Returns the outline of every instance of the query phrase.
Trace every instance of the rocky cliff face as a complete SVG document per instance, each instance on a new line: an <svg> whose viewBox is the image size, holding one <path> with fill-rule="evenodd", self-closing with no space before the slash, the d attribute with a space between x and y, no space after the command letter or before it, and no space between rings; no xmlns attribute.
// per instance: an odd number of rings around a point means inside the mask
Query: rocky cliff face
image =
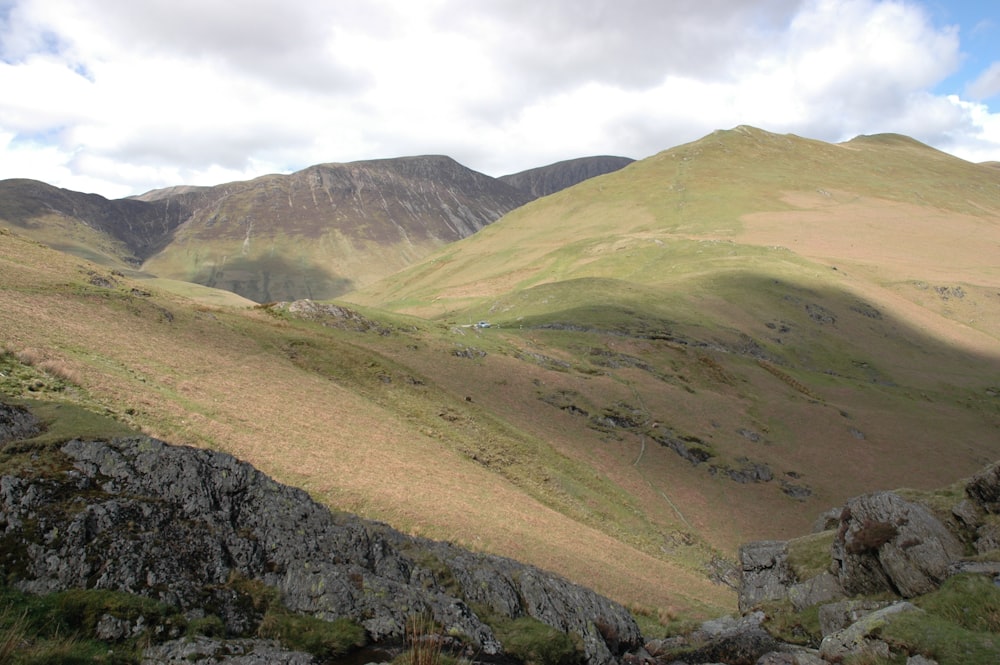
<svg viewBox="0 0 1000 665"><path fill-rule="evenodd" d="M121 243L117 251L119 259L136 266L161 248L169 239L171 233L190 215L188 210L168 200L148 202L129 199L109 200L99 195L82 193L55 187L39 181L23 179L0 180L0 219L30 232L40 226L54 224L53 217L65 228L64 237L78 235L71 231L73 225L81 225L105 236L109 240Z"/></svg>
<svg viewBox="0 0 1000 665"><path fill-rule="evenodd" d="M509 175L501 176L499 180L537 198L557 192L594 177L619 170L633 162L630 158L611 156L593 156L563 161Z"/></svg>
<svg viewBox="0 0 1000 665"><path fill-rule="evenodd" d="M329 620L347 617L361 624L373 643L401 643L408 618L425 614L484 656L503 656L505 647L479 613L512 618L530 616L560 631L578 635L589 663L606 664L639 645L642 637L631 615L616 603L544 571L503 558L465 551L452 545L409 537L381 524L330 511L312 501L305 492L275 482L247 464L221 453L171 445L141 436L107 442L73 440L60 448L60 472L39 477L2 476L0 485L0 570L19 590L40 594L71 588L114 589L157 599L191 616L220 616L228 636L254 636L261 617L233 579L254 580L278 591L285 606L293 612Z"/></svg>
<svg viewBox="0 0 1000 665"><path fill-rule="evenodd" d="M508 184L472 170L445 156L434 155L316 165L288 175L274 175L209 187L173 187L118 201L65 190L32 180L0 180L0 220L18 227L30 236L64 250L90 256L97 252L165 277L226 289L260 302L305 298L328 299L404 268L439 247L468 236L536 197ZM53 238L75 239L58 245Z"/></svg>

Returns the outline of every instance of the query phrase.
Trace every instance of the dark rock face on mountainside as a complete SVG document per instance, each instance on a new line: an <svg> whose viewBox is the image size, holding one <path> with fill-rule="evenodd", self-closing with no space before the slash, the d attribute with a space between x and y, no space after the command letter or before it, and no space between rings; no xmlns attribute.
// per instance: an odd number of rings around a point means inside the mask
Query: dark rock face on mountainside
<svg viewBox="0 0 1000 665"><path fill-rule="evenodd" d="M102 442L74 440L61 447L65 470L58 477L28 478L5 476L0 479L0 570L20 590L42 594L70 588L115 589L154 598L195 617L209 612L220 617L229 636L253 636L260 619L254 607L230 582L234 578L258 580L280 592L281 600L290 611L329 620L346 617L360 623L373 643L402 641L408 616L429 615L451 635L459 635L483 656L502 656L505 647L472 607L506 617L530 616L558 630L580 636L588 663L609 663L640 644L641 634L629 613L616 603L549 573L504 558L467 552L451 545L408 537L386 526L334 513L312 501L305 492L274 482L249 465L218 452L169 445L150 438L138 437Z"/></svg>
<svg viewBox="0 0 1000 665"><path fill-rule="evenodd" d="M278 231L314 240L333 228L350 240L383 242L416 241L432 238L447 242L464 238L532 198L496 179L474 171L443 155L422 156L315 165L289 175L275 175L203 189L173 188L153 191L136 198L148 202L171 201L190 210L184 228L187 238L218 238L230 235L241 242L249 235Z"/></svg>
<svg viewBox="0 0 1000 665"><path fill-rule="evenodd" d="M444 155L317 165L289 175L273 175L203 190L173 189L140 197L153 203L172 202L189 210L188 216L161 251L148 259L143 268L157 275L229 290L259 302L303 299L329 299L398 271L446 244L465 238L533 198L491 177L470 170Z"/></svg>
<svg viewBox="0 0 1000 665"><path fill-rule="evenodd" d="M563 161L513 174L501 176L499 180L524 192L531 194L533 198L539 198L562 190L594 177L619 170L635 161L629 158L613 156L593 156Z"/></svg>
<svg viewBox="0 0 1000 665"><path fill-rule="evenodd" d="M78 224L93 230L122 245L116 252L119 259L137 266L147 257L159 250L169 239L171 232L185 220L189 213L182 207L165 200L151 203L129 199L110 200L95 194L87 194L55 187L40 181L24 179L0 180L0 219L29 231L41 225L50 223L53 216L68 228Z"/></svg>
<svg viewBox="0 0 1000 665"><path fill-rule="evenodd" d="M102 254L165 277L226 289L257 301L331 298L407 266L443 245L467 237L535 197L508 184L465 167L450 158L432 155L312 166L288 175L273 175L210 187L173 187L118 201L65 190L32 180L0 180L0 221L12 224L38 240L89 257ZM52 238L73 238L65 244Z"/></svg>

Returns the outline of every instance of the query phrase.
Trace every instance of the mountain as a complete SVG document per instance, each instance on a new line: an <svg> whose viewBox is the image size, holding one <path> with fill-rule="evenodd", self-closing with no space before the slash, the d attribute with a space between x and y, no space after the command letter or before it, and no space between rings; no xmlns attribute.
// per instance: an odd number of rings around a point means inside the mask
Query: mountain
<svg viewBox="0 0 1000 665"><path fill-rule="evenodd" d="M30 180L0 181L0 219L52 246L120 267L140 268L159 277L223 288L258 302L298 297L329 298L400 269L442 245L466 237L532 197L443 156L426 156L313 166L289 175L273 175L211 187L173 187L114 202L101 197L63 190Z"/></svg>
<svg viewBox="0 0 1000 665"><path fill-rule="evenodd" d="M499 177L500 180L522 191L530 193L534 198L540 198L567 188L594 177L619 170L633 162L630 158L610 156L594 156L562 161L553 164Z"/></svg>
<svg viewBox="0 0 1000 665"><path fill-rule="evenodd" d="M185 220L186 210L165 202L149 203L127 199L110 200L95 194L85 194L55 187L39 181L24 179L0 180L0 220L19 229L53 248L79 255L106 265L138 267L145 258L159 250L174 229Z"/></svg>
<svg viewBox="0 0 1000 665"><path fill-rule="evenodd" d="M31 242L22 226L0 232L0 392L44 402L51 414L74 407L95 410L160 439L228 452L333 508L391 524L402 531L530 562L625 603L650 623L735 609L738 546L748 540L788 538L809 528L818 515L848 498L886 487L938 488L998 458L1000 297L994 250L1000 240L1000 188L996 169L961 161L899 135L879 135L833 144L742 127L718 132L516 208L502 219L332 303L307 300L235 306L195 299L125 271L68 256ZM171 192L195 201L204 189ZM145 204L166 203L169 193L156 193Z"/></svg>
<svg viewBox="0 0 1000 665"><path fill-rule="evenodd" d="M277 175L195 191L155 191L139 198L152 202L174 202L190 211L186 221L175 231L169 244L145 261L144 269L157 275L227 289L259 302L293 298L330 298L403 268L438 247L470 235L530 199L527 195L440 155L313 166L287 176Z"/></svg>
<svg viewBox="0 0 1000 665"><path fill-rule="evenodd" d="M724 550L729 534L778 533L802 525L822 507L877 487L939 486L997 457L1000 405L995 377L1000 367L1000 302L994 250L1000 243L1000 181L995 170L957 159L901 135L865 136L837 145L740 126L673 149L529 204L473 235L378 283L344 297L354 303L428 318L449 326L487 319L492 325L467 344L489 352L476 372L503 374L505 389L523 398L505 400L481 378L426 368L431 377L486 403L496 404L514 425L541 432L559 451L599 466L622 483L651 490L647 511L664 510ZM511 357L530 359L548 370L522 379L507 366ZM550 405L550 424L523 404L532 398Z"/></svg>
<svg viewBox="0 0 1000 665"><path fill-rule="evenodd" d="M272 175L210 187L176 186L117 201L57 188L34 180L0 180L0 218L50 246L123 269L140 270L164 279L218 287L258 302L301 298L328 299L365 285L405 267L447 243L469 236L509 211L537 197L626 164L625 158L586 157L507 177L513 184L475 172L442 155L316 165L289 175Z"/></svg>

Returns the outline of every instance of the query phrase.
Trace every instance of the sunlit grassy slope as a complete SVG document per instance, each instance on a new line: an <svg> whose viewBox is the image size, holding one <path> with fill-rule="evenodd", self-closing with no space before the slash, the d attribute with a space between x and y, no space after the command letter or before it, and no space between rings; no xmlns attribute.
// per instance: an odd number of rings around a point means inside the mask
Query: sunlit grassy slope
<svg viewBox="0 0 1000 665"><path fill-rule="evenodd" d="M511 343L543 370L522 379L520 369L500 389L455 366L427 367L429 375L496 406L507 419L539 433L565 454L602 468L641 497L644 482L650 514L666 505L710 542L728 552L741 539L772 537L807 528L816 515L854 493L902 485L932 487L954 480L1000 455L1000 178L994 169L965 162L898 135L861 137L838 146L739 126L666 152L523 207L473 236L348 299L457 325L487 319L494 325L473 335L479 345ZM595 415L617 419L617 428L603 434L593 429ZM529 406L532 396L554 407L546 415Z"/></svg>
<svg viewBox="0 0 1000 665"><path fill-rule="evenodd" d="M732 567L737 546L747 540L802 535L820 513L863 491L896 487L936 488L1000 456L1000 274L1000 175L897 136L865 137L838 146L740 127L706 137L530 204L388 280L348 296L365 320L347 320L328 313L305 320L277 308L228 306L199 293L113 275L10 234L0 235L0 334L9 349L72 379L55 397L75 399L168 440L226 449L329 503L412 531L528 560L638 606L702 613L735 608Z"/></svg>
<svg viewBox="0 0 1000 665"><path fill-rule="evenodd" d="M731 606L730 590L707 582L700 565L712 556L712 547L690 536L683 557L667 557L660 548L674 521L647 515L638 498L600 471L558 451L535 432L512 425L485 403L476 402L423 374L422 367L460 360L473 372L479 361L455 357L453 335L447 328L404 317L381 317L373 331L357 332L297 320L259 308L211 306L164 291L148 280L132 280L8 232L0 233L0 327L7 365L28 363L46 378L17 380L19 372L5 369L4 393L80 404L172 442L217 448L231 452L284 481L301 486L332 507L383 520L408 531L534 562L620 599L646 607L707 612Z"/></svg>

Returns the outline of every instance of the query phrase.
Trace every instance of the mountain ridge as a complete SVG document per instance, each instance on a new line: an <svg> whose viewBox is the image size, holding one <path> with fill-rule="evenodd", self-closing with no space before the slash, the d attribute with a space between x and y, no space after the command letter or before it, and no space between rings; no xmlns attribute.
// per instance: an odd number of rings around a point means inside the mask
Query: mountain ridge
<svg viewBox="0 0 1000 665"><path fill-rule="evenodd" d="M221 287L259 302L303 297L327 299L372 281L408 265L434 249L475 232L536 195L474 171L442 154L314 165L290 174L272 174L208 187L179 185L116 200L56 188L44 183L18 179L0 182L0 218L33 234L43 242L123 269L140 270L163 278ZM571 174L554 164L564 186L591 174L584 166L594 160L585 157Z"/></svg>
<svg viewBox="0 0 1000 665"><path fill-rule="evenodd" d="M630 158L606 155L565 160L542 167L535 168L499 177L498 179L519 189L530 193L537 199L560 191L588 179L616 171L636 161Z"/></svg>

